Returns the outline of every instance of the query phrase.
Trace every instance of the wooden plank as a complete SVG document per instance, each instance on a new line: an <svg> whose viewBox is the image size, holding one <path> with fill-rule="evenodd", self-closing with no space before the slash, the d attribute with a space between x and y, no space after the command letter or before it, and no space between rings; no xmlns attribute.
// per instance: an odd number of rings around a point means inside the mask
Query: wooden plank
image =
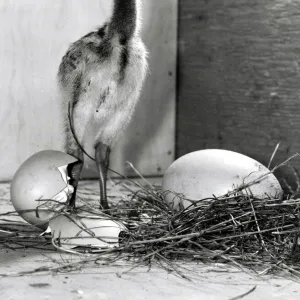
<svg viewBox="0 0 300 300"><path fill-rule="evenodd" d="M221 148L241 152L267 164L277 143L282 142L274 162L281 162L299 150L300 144L300 108L299 104L300 78L299 66L300 12L299 2L295 0L285 1L280 0L252 1L216 0L206 1L181 0L180 4L179 23L179 67L177 156L196 150L207 148ZM277 176L281 177L289 174L289 170L284 170ZM300 159L292 163L299 168Z"/></svg>
<svg viewBox="0 0 300 300"><path fill-rule="evenodd" d="M0 180L10 180L18 167L25 159L37 151L44 149L55 149L62 150L63 136L59 103L57 95L55 78L59 63L69 44L104 22L111 13L112 0L91 0L87 3L79 0L17 0L0 2L0 25L2 29L0 33L0 107L1 144L0 151ZM116 147L112 159L112 168L130 175L130 171L126 172L124 161L129 160L145 175L159 175L172 162L174 153L175 103L175 80L176 60L177 0L144 0L144 9L143 14L144 24L142 35L150 53L150 70L134 120ZM85 169L85 177L96 177L94 164L87 162Z"/></svg>

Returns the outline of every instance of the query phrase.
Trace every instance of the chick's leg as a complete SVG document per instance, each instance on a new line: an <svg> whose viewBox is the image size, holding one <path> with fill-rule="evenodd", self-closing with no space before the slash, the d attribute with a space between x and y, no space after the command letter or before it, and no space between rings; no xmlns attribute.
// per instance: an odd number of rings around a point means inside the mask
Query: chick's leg
<svg viewBox="0 0 300 300"><path fill-rule="evenodd" d="M74 192L73 192L69 202L69 204L71 207L75 207L75 203L78 185L78 184L80 177L81 172L83 167L83 159L68 166L68 173L70 176L70 186L71 184L74 188ZM72 155L71 153L68 154ZM77 155L76 157L78 158ZM73 156L75 156L74 154Z"/></svg>
<svg viewBox="0 0 300 300"><path fill-rule="evenodd" d="M79 160L78 161L69 165L68 166L67 170L69 175L71 179L70 178L69 184L73 186L74 187L74 191L70 199L69 204L71 207L75 207L75 203L77 190L81 172L83 167L84 161L83 151L81 149L76 142L71 131L67 129L66 131L67 137L65 145L65 149L67 153L77 158Z"/></svg>
<svg viewBox="0 0 300 300"><path fill-rule="evenodd" d="M96 145L95 150L95 158L99 175L100 193L100 208L103 209L109 209L109 206L107 200L106 186L107 176L108 169L109 165L110 147L100 142Z"/></svg>

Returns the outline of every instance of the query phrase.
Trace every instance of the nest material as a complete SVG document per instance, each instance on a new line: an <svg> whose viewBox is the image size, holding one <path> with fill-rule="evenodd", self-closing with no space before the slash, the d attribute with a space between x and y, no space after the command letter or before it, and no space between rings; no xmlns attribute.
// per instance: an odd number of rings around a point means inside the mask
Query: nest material
<svg viewBox="0 0 300 300"><path fill-rule="evenodd" d="M227 197L203 199L177 214L167 209L163 201L163 195L158 191L141 190L136 196L136 201L127 203L126 208L136 215L135 225L123 239L123 249L128 255L143 260L162 259L166 261L182 260L199 261L207 263L219 261L233 263L238 266L256 267L261 266L273 271L285 265L294 269L294 274L300 274L296 266L299 261L299 209L300 199L259 199L249 195L245 195L240 192ZM134 221L122 213L119 206L115 218L122 219L130 225ZM145 223L145 216L149 217Z"/></svg>
<svg viewBox="0 0 300 300"><path fill-rule="evenodd" d="M124 259L131 261L134 267L138 265L149 265L156 263L168 270L172 270L183 276L178 267L179 263L187 261L209 263L216 262L229 263L241 268L251 268L263 274L270 272L275 272L285 269L295 276L300 278L299 253L300 242L299 235L300 213L299 209L300 199L286 196L281 199L273 198L259 199L244 193L242 187L221 197L214 197L200 200L179 212L171 211L164 201L164 194L159 187L150 186L144 187L133 181L133 185L139 185L138 191L126 186L129 192L126 198L112 205L106 217L123 222L129 230L120 236L120 247L111 249L100 249L89 247L76 248L69 252L80 254L89 253L88 258L83 258L82 263L89 261L100 261L104 264L111 264ZM45 249L61 248L59 239L53 240L47 235L41 236L39 231L30 226L14 222L9 223L1 222L0 227L0 245L7 247L21 247ZM80 198L81 204L77 210L71 212L67 211L61 212L67 215L71 213L79 215L84 214L94 218L103 218L103 213L97 206ZM3 222L5 216L13 213L0 214Z"/></svg>

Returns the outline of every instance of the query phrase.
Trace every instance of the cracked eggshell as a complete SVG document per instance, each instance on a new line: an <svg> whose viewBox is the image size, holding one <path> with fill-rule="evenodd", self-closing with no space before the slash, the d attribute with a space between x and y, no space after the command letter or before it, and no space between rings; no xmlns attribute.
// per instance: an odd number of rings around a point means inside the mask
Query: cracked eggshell
<svg viewBox="0 0 300 300"><path fill-rule="evenodd" d="M21 165L16 172L12 180L10 189L11 201L15 209L24 220L33 225L42 229L47 228L48 221L53 215L49 209L39 209L38 215L36 209L44 202L38 200L51 199L60 192L65 189L66 185L58 168L75 162L79 159L60 151L52 150L44 150L36 153L31 156L25 161Z"/></svg>
<svg viewBox="0 0 300 300"><path fill-rule="evenodd" d="M178 210L181 208L185 208L195 201L211 197L214 195L218 197L224 195L235 188L244 184L252 181L269 172L269 169L257 161L245 155L232 151L216 149L206 149L192 152L181 157L171 164L164 174L162 185L163 190L165 194L165 200L173 209ZM269 174L258 183L251 186L246 192L250 192L254 195L261 198L272 197L282 197L283 191L277 179L273 174ZM180 199L183 197L191 200L191 201Z"/></svg>
<svg viewBox="0 0 300 300"><path fill-rule="evenodd" d="M110 248L119 247L119 236L121 232L127 231L127 228L121 223L113 220L97 218L80 217L75 215L65 215L61 214L50 220L49 225L51 230L52 238L56 239L59 238L61 246L66 249L70 249L79 246L87 246L101 248Z"/></svg>

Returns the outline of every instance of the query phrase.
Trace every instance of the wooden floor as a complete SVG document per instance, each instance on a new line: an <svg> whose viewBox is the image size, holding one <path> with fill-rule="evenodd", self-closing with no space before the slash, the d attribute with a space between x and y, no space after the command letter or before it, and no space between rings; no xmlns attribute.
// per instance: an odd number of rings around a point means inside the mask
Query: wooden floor
<svg viewBox="0 0 300 300"><path fill-rule="evenodd" d="M49 274L45 272L35 273L20 277L11 276L17 272L28 271L43 267L55 267L67 262L73 262L83 259L75 255L63 253L30 249L22 249L14 250L5 248L0 244L0 283L1 299L11 300L42 299L61 299L65 300L74 299L88 299L92 300L103 299L118 299L122 300L149 299L175 299L182 300L187 299L228 300L245 293L256 286L255 290L243 299L249 300L268 299L300 299L300 286L298 282L280 278L258 278L252 275L221 264L206 266L199 264L185 264L186 273L193 281L188 281L180 278L174 274L170 274L159 268L146 269L139 268L127 273L131 266L127 263L123 262L116 266L103 266L93 263L80 269L70 270L63 273L57 273ZM128 195L128 190L124 188L126 184L133 186L130 182L118 181L109 181L108 195L110 201L116 201ZM97 181L85 181L80 184L79 195L97 201L99 196ZM9 184L0 184L0 213L14 210L9 198ZM160 178L151 181L159 185ZM4 222L4 217L0 217L0 222ZM21 220L15 216L15 220Z"/></svg>

